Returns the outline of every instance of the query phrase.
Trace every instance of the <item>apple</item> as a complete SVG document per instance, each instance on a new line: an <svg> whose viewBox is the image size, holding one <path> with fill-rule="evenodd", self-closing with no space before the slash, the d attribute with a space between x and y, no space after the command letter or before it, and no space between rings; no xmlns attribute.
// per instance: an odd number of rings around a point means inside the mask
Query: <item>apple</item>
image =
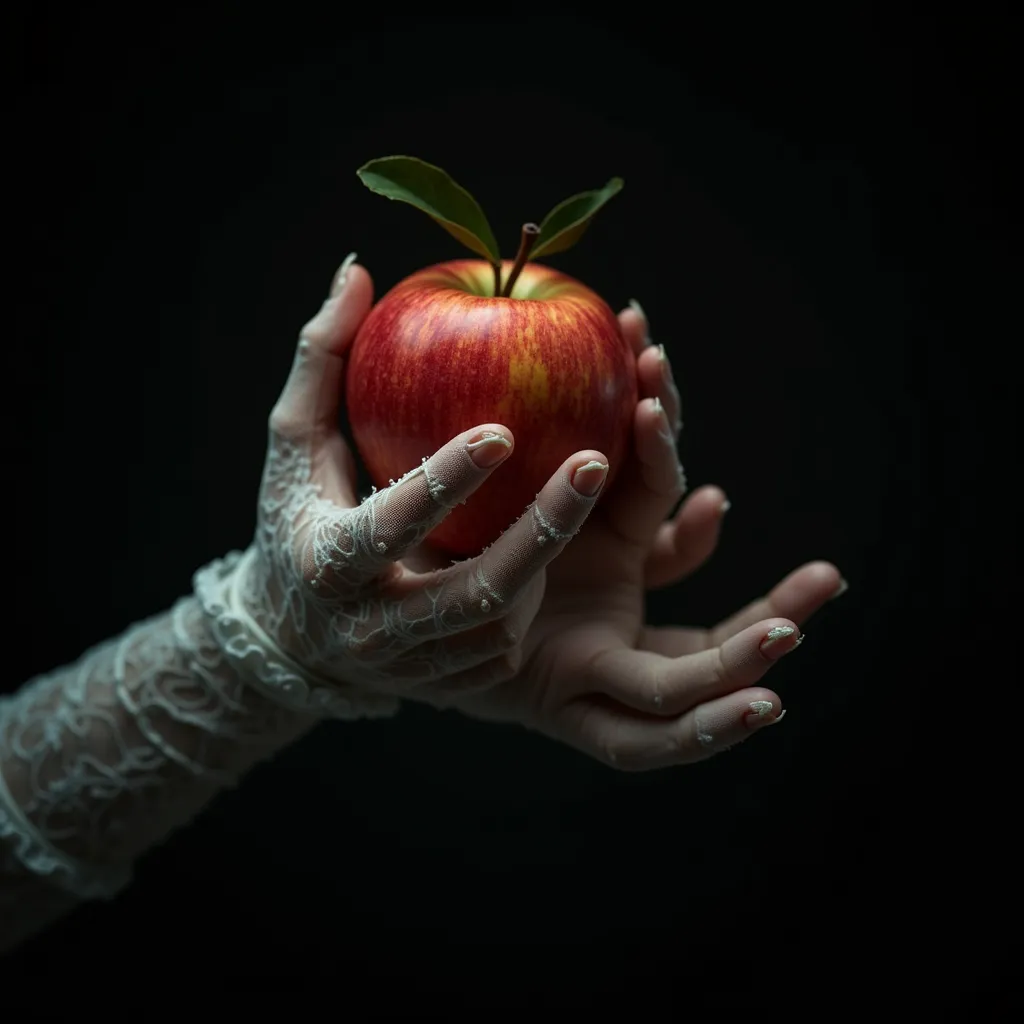
<svg viewBox="0 0 1024 1024"><path fill-rule="evenodd" d="M609 305L584 284L544 264L523 262L509 296L492 294L493 265L483 260L460 259L429 266L402 280L376 303L361 326L350 353L346 379L346 399L353 440L375 486L383 488L412 469L462 431L489 421L506 425L516 438L513 454L462 506L457 506L429 536L430 544L459 557L478 553L520 517L561 463L579 449L597 448L610 459L606 492L626 456L637 397L635 358ZM501 271L511 275L514 263L503 260Z"/></svg>
<svg viewBox="0 0 1024 1024"><path fill-rule="evenodd" d="M382 488L405 475L456 435L479 424L497 421L510 429L516 441L512 454L462 506L457 507L429 534L429 543L458 557L478 554L521 516L561 463L579 449L597 448L609 458L609 476L602 493L608 491L627 453L637 395L635 360L614 313L603 299L582 283L535 260L573 247L597 211L623 188L622 179L613 177L603 188L574 195L553 208L540 224L524 223L515 261L502 260L496 239L478 202L440 168L409 156L390 156L368 162L356 172L370 191L417 207L482 259L451 260L419 270L390 289L369 312L354 340L347 366L345 390L352 439L376 487Z"/></svg>

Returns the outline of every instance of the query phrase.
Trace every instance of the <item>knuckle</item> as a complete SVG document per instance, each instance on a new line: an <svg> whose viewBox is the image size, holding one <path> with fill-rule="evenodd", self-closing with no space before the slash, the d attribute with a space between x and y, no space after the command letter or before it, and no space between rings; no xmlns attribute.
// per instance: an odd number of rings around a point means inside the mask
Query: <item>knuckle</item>
<svg viewBox="0 0 1024 1024"><path fill-rule="evenodd" d="M378 659L381 654L390 649L392 642L384 629L379 628L366 631L363 635L351 634L348 641L349 651L361 661L373 661Z"/></svg>
<svg viewBox="0 0 1024 1024"><path fill-rule="evenodd" d="M268 417L268 429L272 435L285 441L297 441L301 435L301 428L298 419L287 407L279 402L272 409Z"/></svg>
<svg viewBox="0 0 1024 1024"><path fill-rule="evenodd" d="M349 560L354 550L354 538L348 525L340 517L325 517L312 523L300 547L298 555L301 577L307 592L318 598L324 599L340 597L345 590L345 574L349 566Z"/></svg>
<svg viewBox="0 0 1024 1024"><path fill-rule="evenodd" d="M733 676L724 659L722 647L718 646L715 650L712 660L711 668L716 687L722 690L733 687Z"/></svg>

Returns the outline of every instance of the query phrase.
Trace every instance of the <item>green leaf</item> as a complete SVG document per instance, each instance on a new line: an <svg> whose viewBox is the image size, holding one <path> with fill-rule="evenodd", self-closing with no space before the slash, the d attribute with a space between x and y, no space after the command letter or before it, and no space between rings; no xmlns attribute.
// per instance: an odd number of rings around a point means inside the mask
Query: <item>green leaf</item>
<svg viewBox="0 0 1024 1024"><path fill-rule="evenodd" d="M442 169L413 157L403 156L391 156L369 161L356 172L361 181L372 191L393 200L398 200L411 204L426 213L458 240L493 264L500 263L498 244L482 209L470 193L455 182Z"/></svg>
<svg viewBox="0 0 1024 1024"><path fill-rule="evenodd" d="M572 247L583 234L596 212L621 190L624 184L621 178L616 177L611 179L602 189L583 192L563 201L551 210L540 225L541 232L530 254L531 259L564 251Z"/></svg>

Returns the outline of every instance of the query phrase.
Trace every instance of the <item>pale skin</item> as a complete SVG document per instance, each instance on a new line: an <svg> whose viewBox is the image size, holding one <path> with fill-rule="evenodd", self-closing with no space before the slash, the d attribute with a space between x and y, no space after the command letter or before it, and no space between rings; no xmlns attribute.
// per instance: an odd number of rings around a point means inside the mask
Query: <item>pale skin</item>
<svg viewBox="0 0 1024 1024"><path fill-rule="evenodd" d="M380 602L413 600L443 579L468 589L476 569L507 580L508 600L442 643L472 667L475 644L488 671L474 675L474 685L440 685L415 697L487 720L519 722L621 770L646 770L702 760L748 738L782 718L784 702L776 691L762 684L773 666L800 643L802 625L844 587L838 568L825 561L810 562L792 571L767 594L712 628L646 625L644 592L678 584L708 560L717 546L727 498L721 488L706 484L688 495L673 515L683 491L676 450L681 402L662 349L648 343L648 325L639 307L619 314L622 330L636 356L640 398L635 411L632 454L611 489L597 500L580 498L557 526L568 538L539 553L526 516L479 556L456 564L426 544L405 548L394 542L359 596ZM345 354L373 301L373 283L365 268L354 264L301 334L303 353L271 414L271 430L308 448L320 494L343 510L358 507L354 455L338 428ZM608 464L601 450L582 450L565 461L538 496L537 509L563 508L577 468ZM483 430L499 434L508 442L506 458L515 453L512 432L500 423L470 424L450 445L461 449ZM467 496L503 464L481 470L467 456L456 489ZM417 522L409 522L408 536L417 537ZM413 478L400 486L421 486Z"/></svg>

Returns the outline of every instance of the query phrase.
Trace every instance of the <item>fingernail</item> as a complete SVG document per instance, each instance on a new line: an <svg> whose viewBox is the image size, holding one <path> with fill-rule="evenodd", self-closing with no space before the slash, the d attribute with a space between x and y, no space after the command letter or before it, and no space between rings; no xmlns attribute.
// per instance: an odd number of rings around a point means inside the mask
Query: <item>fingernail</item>
<svg viewBox="0 0 1024 1024"><path fill-rule="evenodd" d="M668 358L667 353L663 344L658 344L658 350L659 360L661 367L661 371L664 382L670 385L674 383L674 379L670 362Z"/></svg>
<svg viewBox="0 0 1024 1024"><path fill-rule="evenodd" d="M770 701L761 700L752 702L748 705L750 709L744 716L744 723L750 729L756 729L781 722L787 712L784 708L778 715L774 715L774 704Z"/></svg>
<svg viewBox="0 0 1024 1024"><path fill-rule="evenodd" d="M786 640L798 631L792 626L776 626L769 630L767 634L759 646L762 653L767 657L774 660L795 649L803 642L804 635L800 634L795 642L790 646L786 645Z"/></svg>
<svg viewBox="0 0 1024 1024"><path fill-rule="evenodd" d="M663 344L658 344L658 353L664 385L675 402L676 406L681 409L681 396L675 381L670 361ZM673 425L674 434L678 437L683 428L683 422L680 417Z"/></svg>
<svg viewBox="0 0 1024 1024"><path fill-rule="evenodd" d="M512 444L504 435L489 431L483 431L472 438L466 445L466 449L475 465L480 468L484 469L493 467L507 457L511 450Z"/></svg>
<svg viewBox="0 0 1024 1024"><path fill-rule="evenodd" d="M663 426L658 429L658 436L668 445L675 447L675 440L668 419L667 413L659 397L655 396L652 400L652 406L654 411L661 419Z"/></svg>
<svg viewBox="0 0 1024 1024"><path fill-rule="evenodd" d="M835 600L844 594L849 589L849 585L846 579L841 577L839 585L837 589L831 597L830 600Z"/></svg>
<svg viewBox="0 0 1024 1024"><path fill-rule="evenodd" d="M649 321L645 312L638 300L630 298L628 306L641 317L644 327L644 347L650 346L652 342L649 333Z"/></svg>
<svg viewBox="0 0 1024 1024"><path fill-rule="evenodd" d="M592 460L576 469L573 475L572 483L577 492L588 497L593 497L599 492L606 478L609 466L596 460Z"/></svg>
<svg viewBox="0 0 1024 1024"><path fill-rule="evenodd" d="M337 271L330 290L330 295L332 298L338 296L344 288L347 282L348 274L350 268L357 258L356 252L351 252L346 257Z"/></svg>
<svg viewBox="0 0 1024 1024"><path fill-rule="evenodd" d="M730 500L726 498L722 502L719 508L720 515L724 516L727 512L731 509L732 505Z"/></svg>

